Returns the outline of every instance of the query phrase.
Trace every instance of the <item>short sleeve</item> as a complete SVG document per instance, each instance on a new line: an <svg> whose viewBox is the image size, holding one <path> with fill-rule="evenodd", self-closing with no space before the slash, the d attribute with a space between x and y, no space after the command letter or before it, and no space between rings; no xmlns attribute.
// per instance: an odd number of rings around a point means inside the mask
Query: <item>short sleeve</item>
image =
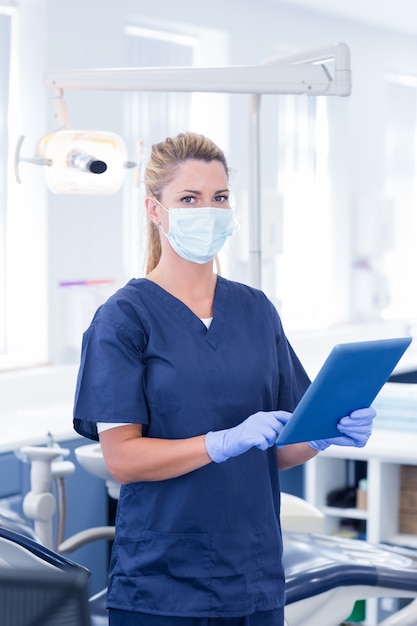
<svg viewBox="0 0 417 626"><path fill-rule="evenodd" d="M129 329L111 320L103 320L99 318L94 320L83 337L81 360L77 381L74 405L74 429L80 434L91 439L98 440L96 422L148 423L148 409L143 388L144 369L143 346L143 333Z"/></svg>

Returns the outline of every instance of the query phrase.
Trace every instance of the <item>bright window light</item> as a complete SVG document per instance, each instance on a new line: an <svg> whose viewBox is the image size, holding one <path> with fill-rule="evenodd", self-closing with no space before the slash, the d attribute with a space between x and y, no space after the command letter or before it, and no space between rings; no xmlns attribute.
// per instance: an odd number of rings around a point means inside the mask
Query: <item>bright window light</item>
<svg viewBox="0 0 417 626"><path fill-rule="evenodd" d="M386 303L381 315L386 319L408 319L417 317L417 297L413 288L415 281L415 269L417 265L417 94L417 77L398 74L389 74L386 78L386 101L387 115L385 141L385 183L384 196L392 204L392 221L387 227L386 245L380 260L387 291Z"/></svg>
<svg viewBox="0 0 417 626"><path fill-rule="evenodd" d="M125 29L125 35L156 41L171 43L184 46L195 47L198 43L198 38L193 36L186 35L179 33L171 32L139 26L127 26Z"/></svg>
<svg viewBox="0 0 417 626"><path fill-rule="evenodd" d="M10 144L10 129L9 118L14 111L10 106L12 87L12 18L15 12L11 8L1 6L0 11L0 135L2 139L0 146L0 355L4 355L8 349L8 343L7 331L8 327L7 316L7 238L8 185L8 164L10 160L11 149Z"/></svg>
<svg viewBox="0 0 417 626"><path fill-rule="evenodd" d="M283 199L283 252L277 259L275 294L287 329L292 331L324 328L332 322L334 313L332 282L332 230L331 205L328 165L328 127L326 99L302 99L287 95L280 103L278 139L280 145L278 179L279 193Z"/></svg>

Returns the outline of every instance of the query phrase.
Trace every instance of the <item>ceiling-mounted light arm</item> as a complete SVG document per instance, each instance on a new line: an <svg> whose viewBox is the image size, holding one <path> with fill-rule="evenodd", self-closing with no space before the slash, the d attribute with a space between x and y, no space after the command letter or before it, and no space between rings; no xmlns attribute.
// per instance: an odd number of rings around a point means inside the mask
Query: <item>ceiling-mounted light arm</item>
<svg viewBox="0 0 417 626"><path fill-rule="evenodd" d="M102 90L164 92L202 92L264 94L350 95L350 71L345 67L340 78L340 69L333 78L325 65L317 62L317 54L314 54L314 60L310 61L312 54L303 55L298 55L296 60L285 62L274 61L252 66L232 66L208 68L194 67L164 67L114 68L75 70L67 70L45 73L44 78L45 85L50 88L65 90ZM345 44L337 44L322 50L321 53L326 59L346 57L345 51L336 53Z"/></svg>
<svg viewBox="0 0 417 626"><path fill-rule="evenodd" d="M345 96L350 95L351 91L350 51L347 45L339 41L331 47L322 47L312 50L308 53L294 53L289 55L278 57L272 57L264 61L264 63L276 66L282 64L290 64L294 65L305 64L320 64L329 71L325 63L329 62L333 62L334 81L334 87L336 91L336 95Z"/></svg>
<svg viewBox="0 0 417 626"><path fill-rule="evenodd" d="M54 93L51 101L52 103L52 108L53 116L57 130L69 128L70 123L67 105L65 100L63 91L60 87L56 89L54 89Z"/></svg>
<svg viewBox="0 0 417 626"><path fill-rule="evenodd" d="M119 68L66 71L45 74L45 85L54 88L58 86L64 90L106 90L156 92L214 92L223 93L300 94L309 93L317 95L328 91L330 82L328 75L320 65L304 65L286 66L260 65L256 66L236 66L212 68L183 67L161 68L148 67L138 68Z"/></svg>

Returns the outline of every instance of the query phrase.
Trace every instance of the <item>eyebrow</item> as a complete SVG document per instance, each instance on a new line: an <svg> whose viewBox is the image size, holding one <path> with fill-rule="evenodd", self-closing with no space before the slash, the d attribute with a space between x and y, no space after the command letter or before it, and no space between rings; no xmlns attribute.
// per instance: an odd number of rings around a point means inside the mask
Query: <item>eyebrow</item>
<svg viewBox="0 0 417 626"><path fill-rule="evenodd" d="M189 189L185 189L176 193L180 194L187 193L191 193L196 195L198 196L202 195L202 192L195 190ZM215 195L221 194L226 192L229 193L230 191L227 187L226 189L218 190L214 192L214 196Z"/></svg>

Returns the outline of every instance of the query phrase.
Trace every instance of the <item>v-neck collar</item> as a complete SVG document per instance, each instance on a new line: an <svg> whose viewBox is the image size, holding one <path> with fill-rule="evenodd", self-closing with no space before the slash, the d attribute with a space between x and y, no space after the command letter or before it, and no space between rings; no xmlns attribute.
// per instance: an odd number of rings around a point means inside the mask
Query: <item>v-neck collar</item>
<svg viewBox="0 0 417 626"><path fill-rule="evenodd" d="M184 303L156 283L146 278L140 279L142 286L168 305L173 311L186 321L193 331L202 336L213 349L217 349L224 326L226 314L227 302L229 294L229 286L228 281L220 276L217 276L213 302L213 319L208 329L198 316Z"/></svg>

